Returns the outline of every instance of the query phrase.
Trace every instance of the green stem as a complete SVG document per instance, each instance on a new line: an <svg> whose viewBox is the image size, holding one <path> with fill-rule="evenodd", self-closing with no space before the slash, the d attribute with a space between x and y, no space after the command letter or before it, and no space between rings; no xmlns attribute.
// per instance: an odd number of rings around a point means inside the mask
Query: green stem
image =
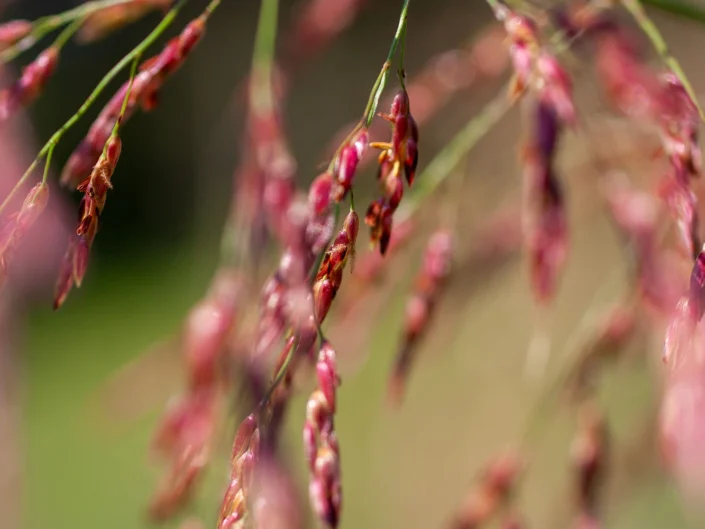
<svg viewBox="0 0 705 529"><path fill-rule="evenodd" d="M78 19L84 19L88 16L98 11L115 6L133 2L135 0L100 0L85 3L77 7L61 13L40 18L33 22L33 29L31 33L22 39L16 44L0 53L0 64L13 60L23 52L29 49L33 46L46 35L66 24Z"/></svg>
<svg viewBox="0 0 705 529"><path fill-rule="evenodd" d="M75 20L64 29L58 36L53 43L52 47L59 50L72 38L74 34L78 31L85 21L85 17L82 17Z"/></svg>
<svg viewBox="0 0 705 529"><path fill-rule="evenodd" d="M210 16L221 3L221 0L211 0L211 2L209 3L204 11L204 15L206 18Z"/></svg>
<svg viewBox="0 0 705 529"><path fill-rule="evenodd" d="M389 50L386 60L374 84L363 115L364 126L368 128L374 117L382 94L388 80L390 68L400 42L402 42L402 52L404 48L403 42L406 31L409 4L411 0L404 0L397 29Z"/></svg>
<svg viewBox="0 0 705 529"><path fill-rule="evenodd" d="M261 4L253 54L251 102L252 110L257 114L268 114L274 109L274 97L272 83L273 62L275 53L279 4L278 0L261 0Z"/></svg>
<svg viewBox="0 0 705 529"><path fill-rule="evenodd" d="M68 119L60 129L55 132L43 147L35 159L19 180L0 206L0 214L5 209L16 193L27 180L41 159L56 146L63 136L88 110L113 79L132 61L139 56L156 41L174 20L182 7L186 4L188 0L180 0L165 16L157 27L139 44L113 67L101 80L75 114Z"/></svg>
<svg viewBox="0 0 705 529"><path fill-rule="evenodd" d="M120 113L113 127L111 136L117 136L119 128L124 118L136 75L138 65L141 59L142 54L140 53L133 58L128 87L122 103Z"/></svg>
<svg viewBox="0 0 705 529"><path fill-rule="evenodd" d="M53 154L56 144L54 144L48 150L43 174L42 183L46 183L48 179L49 171Z"/></svg>
<svg viewBox="0 0 705 529"><path fill-rule="evenodd" d="M678 78L685 88L697 108L702 120L705 120L705 114L698 101L694 90L680 64L675 57L671 54L667 44L656 26L647 14L639 0L621 0L624 7L630 12L632 16L650 40L655 49L665 63L673 72Z"/></svg>

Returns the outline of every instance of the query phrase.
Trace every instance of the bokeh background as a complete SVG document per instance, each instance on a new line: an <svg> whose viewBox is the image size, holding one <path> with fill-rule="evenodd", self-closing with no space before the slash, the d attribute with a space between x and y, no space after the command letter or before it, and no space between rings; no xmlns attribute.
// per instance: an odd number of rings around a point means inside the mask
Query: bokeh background
<svg viewBox="0 0 705 529"><path fill-rule="evenodd" d="M242 84L249 66L259 1L226 0L209 24L207 37L180 72L165 87L158 110L136 115L123 131L124 148L87 279L59 313L51 311L51 278L34 286L30 298L11 302L13 348L5 353L5 403L13 411L2 436L9 480L0 500L1 529L151 528L144 511L162 468L148 457L149 438L168 398L179 391L182 380L178 348L153 349L176 335L185 312L203 293L217 263L220 233L228 209L243 123ZM399 336L404 298L418 266L424 236L391 265L390 282L370 305L370 317L335 326L344 369L337 422L343 459L344 499L343 528L439 528L461 501L487 457L516 443L544 387L574 351L589 312L617 300L628 276L623 250L597 198L595 182L607 166L640 177L655 170L651 157L656 139L611 115L600 99L589 65L579 54L571 57L583 127L564 139L559 168L568 182L572 245L569 263L550 319L551 355L544 378L525 379L525 359L536 321L525 270L518 255L484 266L471 260L475 229L502 204L518 196L520 179L515 159L521 130L520 109L516 109L481 141L422 213L423 226L434 227L443 208L458 206L458 256L452 286L443 301L401 410L385 406L386 378ZM332 136L359 114L386 54L397 20L400 1L372 1L329 46L308 58L294 75L286 107L286 126L302 185L317 174ZM659 346L644 336L624 362L609 371L601 392L615 435L615 461L606 496L606 527L623 529L675 529L696 526L661 467L655 447L654 413L659 393L652 360ZM39 101L29 109L25 129L30 153L74 112L103 74L148 32L160 18L155 14L92 46L67 45L58 72ZM576 424L571 410L551 401L551 418L534 447L534 460L518 501L532 528L564 528L570 520L569 444ZM438 54L461 46L494 24L485 2L462 0L415 0L411 6L406 57L410 79ZM422 129L421 167L501 88L504 78L470 70L449 76L464 85ZM699 51L705 46L705 29L693 23L655 12L654 17L700 95L705 89L705 76ZM218 451L194 502L168 528L194 516L211 528L222 497L232 425L222 431ZM305 400L300 396L291 408L285 448L305 499L305 474L300 441ZM73 2L25 0L10 3L1 18L34 18L74 6ZM68 134L55 152L55 173L85 132L90 116ZM283 56L299 2L282 0L280 52ZM201 11L204 2L193 0L168 33L169 37ZM374 172L368 170L358 178L373 190ZM79 198L57 190L66 198L68 216ZM13 72L32 58L31 52L9 67ZM488 54L497 53L499 40L489 41Z"/></svg>

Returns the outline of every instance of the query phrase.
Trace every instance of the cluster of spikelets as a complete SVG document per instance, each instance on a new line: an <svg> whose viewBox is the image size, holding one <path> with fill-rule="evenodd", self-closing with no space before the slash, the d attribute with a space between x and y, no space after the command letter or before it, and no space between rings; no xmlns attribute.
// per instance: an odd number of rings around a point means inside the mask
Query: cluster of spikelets
<svg viewBox="0 0 705 529"><path fill-rule="evenodd" d="M245 351L234 360L240 378L246 382L254 409L239 423L232 449L229 477L218 520L218 529L247 526L300 528L302 517L291 481L276 455L281 426L297 377L310 366L317 383L307 402L303 435L312 510L323 525L337 527L342 511L341 454L335 424L339 376L335 349L322 327L354 262L360 219L354 207L354 185L370 148L377 149L379 195L366 208L364 218L375 253L357 263L355 277L368 284L379 274L385 260L413 234L409 218L399 215L406 188L413 188L419 154L419 125L432 113L437 101L424 101L423 112L412 115L412 98L440 80L429 75L407 89L402 64L399 77L401 86L389 104L389 112L377 114L392 127L390 141L371 141L378 134L372 121L394 52L384 66L363 116L337 146L326 170L315 178L305 194L294 186L295 164L286 144L280 106L286 82L274 89L276 72L253 69L248 104L248 129L243 151L251 153L239 173L235 225L241 255L256 256L270 238L282 249L278 264L257 295L259 310L252 323L242 317L251 294L246 267L238 258L221 265L205 297L188 314L181 339L189 380L183 395L167 411L154 440L154 449L169 462L169 470L151 505L156 518L170 516L191 494L210 457L222 394L233 391L227 350L236 341ZM606 15L610 3L577 2L568 9L551 13L563 39L588 41L605 94L621 114L658 130L667 169L652 192L641 191L620 180L609 180L604 193L617 228L632 243L635 298L611 311L577 367L580 401L579 430L572 446L576 529L600 528L599 496L608 462L608 428L584 374L631 340L642 318L668 322L663 357L668 366L660 425L664 452L677 477L688 486L705 483L703 451L705 428L698 416L705 405L703 361L705 298L705 254L699 229L698 202L691 182L702 170L698 143L699 111L681 77L672 71L658 72L647 66L630 35ZM529 133L521 148L522 185L521 232L534 296L539 306L552 301L568 249L568 214L556 162L560 135L579 124L570 75L558 60L555 42L545 38L544 26L528 14L495 0L489 2L505 33L513 75L508 97L512 103L524 98L529 108ZM128 79L104 107L62 171L61 182L83 193L74 230L57 281L55 307L62 305L73 286L81 286L121 151L120 129L137 110L153 111L164 83L180 68L204 34L206 24L216 1ZM399 350L389 378L390 398L400 401L415 353L451 273L454 250L453 230L443 226L430 235L407 307ZM0 123L38 97L57 66L62 45L75 31L83 41L95 40L155 9L170 8L172 0L132 0L93 11L44 50L0 96ZM524 466L519 455L510 454L491 463L449 525L469 529L483 526L499 515L505 529L525 526L511 500ZM318 48L346 25L364 2L349 0L338 5L314 0L302 14L294 40ZM0 227L0 277L4 280L15 249L47 204L48 186L45 180L32 188L19 208ZM663 206L676 224L682 263L695 259L688 288L663 250ZM31 45L37 28L31 22L15 21L0 26L0 52ZM405 1L395 45L405 35L407 5ZM346 199L351 205L336 234L340 213ZM255 101L263 90L270 96L264 107ZM438 93L447 98L455 88L443 86ZM453 55L457 68L468 64ZM494 239L492 252L504 249Z"/></svg>

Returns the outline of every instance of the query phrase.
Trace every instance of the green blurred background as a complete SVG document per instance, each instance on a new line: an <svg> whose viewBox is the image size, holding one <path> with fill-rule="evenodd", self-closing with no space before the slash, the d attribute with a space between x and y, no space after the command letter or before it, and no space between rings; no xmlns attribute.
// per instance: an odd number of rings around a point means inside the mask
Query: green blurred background
<svg viewBox="0 0 705 529"><path fill-rule="evenodd" d="M162 469L147 458L150 435L168 397L181 389L179 355L145 353L156 343L175 334L186 311L202 295L217 262L220 231L227 210L233 170L238 161L242 111L236 95L249 66L258 6L256 0L226 0L209 25L207 36L183 69L166 85L157 111L135 116L123 133L124 149L86 282L59 313L50 311L50 289L34 299L26 321L21 321L16 374L20 389L19 454L21 476L0 507L0 527L36 529L138 528L151 526L143 512ZM338 330L345 368L337 422L343 459L344 503L343 528L440 528L468 489L482 463L495 452L515 443L544 382L523 379L524 357L534 329L534 316L524 268L516 257L500 267L476 270L465 258L473 244L472 229L519 187L515 158L520 114L515 110L467 157L459 233L461 250L453 286L445 298L401 410L392 412L384 403L386 378L399 333L405 293L418 265L422 239L394 267L395 285L365 324L365 338L346 342L346 329ZM571 134L564 143L560 166L570 185L572 251L551 322L553 348L546 381L565 363L586 311L617 299L623 274L620 244L594 198L598 155L631 172L648 171L648 139L604 112L588 72L578 69L576 85L586 134ZM338 128L357 116L387 51L401 2L371 1L352 26L297 73L287 105L286 121L302 184L316 175L326 145ZM659 466L654 444L653 415L657 397L648 354L659 347L645 339L629 361L609 372L602 393L616 437L616 460L607 493L606 527L624 529L677 529L688 525L677 495ZM102 75L149 31L159 18L154 15L91 47L68 46L54 80L30 112L38 145L76 109ZM519 501L530 528L567 528L570 518L569 445L574 426L573 413L557 405L540 441ZM412 1L406 56L410 78L435 54L460 45L491 22L485 2L453 0ZM501 87L500 80L481 81L459 94L422 131L421 166ZM701 27L662 15L655 17L697 88L705 87L705 77L696 50L705 44ZM212 528L228 471L227 452L232 432L224 431L219 451L193 504L170 527L192 514ZM305 471L300 454L304 400L301 396L291 408L285 445L305 498ZM26 1L12 3L3 16L33 18L72 6L70 2ZM88 118L61 142L54 161L57 171L84 132ZM285 33L294 17L294 2L283 1L280 21ZM192 1L169 35L198 13L204 2ZM423 219L436 223L432 209Z"/></svg>

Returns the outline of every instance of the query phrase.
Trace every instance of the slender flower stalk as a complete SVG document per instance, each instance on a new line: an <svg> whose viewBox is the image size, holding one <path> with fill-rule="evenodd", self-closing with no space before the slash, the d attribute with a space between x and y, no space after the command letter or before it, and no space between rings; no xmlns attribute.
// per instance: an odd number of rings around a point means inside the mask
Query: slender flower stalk
<svg viewBox="0 0 705 529"><path fill-rule="evenodd" d="M118 134L120 125L125 113L135 77L140 56L138 54L134 59L127 90L124 96L120 112L109 136L103 147L102 152L91 173L86 179L77 186L78 191L84 193L79 209L79 223L74 236L72 236L59 273L55 293L54 309L58 309L64 302L73 286L80 287L88 266L90 250L99 229L101 216L107 200L107 192L113 188L112 180L122 149L122 142ZM52 151L48 152L47 165L50 161Z"/></svg>
<svg viewBox="0 0 705 529"><path fill-rule="evenodd" d="M123 117L124 121L128 120L138 108L148 111L153 110L158 104L160 90L167 79L179 69L204 35L207 21L213 9L207 8L201 15L189 23L178 36L170 40L159 55L153 57L144 63L135 79L131 96L128 101ZM126 82L114 95L91 126L87 135L68 160L62 172L61 183L68 186L73 185L82 180L99 157L102 147L115 123L128 87ZM219 2L212 2L212 5L217 6Z"/></svg>
<svg viewBox="0 0 705 529"><path fill-rule="evenodd" d="M10 87L0 92L0 123L6 120L19 110L33 102L41 93L57 67L60 52L65 44L82 26L84 19L78 19L64 29L51 46L45 50L31 63L24 69L20 78Z"/></svg>
<svg viewBox="0 0 705 529"><path fill-rule="evenodd" d="M654 23L648 16L641 3L640 0L621 0L622 5L627 9L650 40L658 54L659 54L666 65L678 79L680 83L685 89L696 108L701 120L705 120L705 113L698 103L695 92L680 64L676 58L671 54L667 44Z"/></svg>
<svg viewBox="0 0 705 529"><path fill-rule="evenodd" d="M37 156L4 200L0 205L0 214L8 206L15 194L27 180L36 168L40 160L52 152L67 131L72 128L89 109L113 79L154 43L171 24L180 10L185 4L187 0L180 0L165 16L157 27L139 44L113 67L101 80L75 114L70 117L50 138L42 148Z"/></svg>

